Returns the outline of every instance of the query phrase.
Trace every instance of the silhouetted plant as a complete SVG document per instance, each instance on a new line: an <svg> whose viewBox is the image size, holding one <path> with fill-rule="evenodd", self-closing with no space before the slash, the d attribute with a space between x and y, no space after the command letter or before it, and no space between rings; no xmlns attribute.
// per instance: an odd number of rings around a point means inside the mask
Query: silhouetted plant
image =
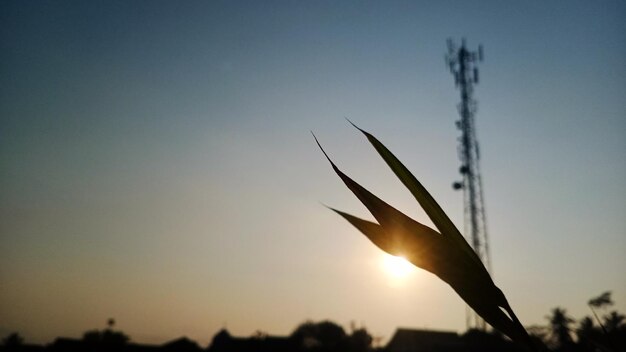
<svg viewBox="0 0 626 352"><path fill-rule="evenodd" d="M330 321L314 322L308 321L299 325L289 337L296 341L300 349L306 351L319 351L366 352L372 349L372 337L365 328L354 329L349 336L342 327L335 323Z"/></svg>
<svg viewBox="0 0 626 352"><path fill-rule="evenodd" d="M613 302L611 298L611 291L606 291L597 297L593 298L588 301L588 305L591 307L596 308L600 308L613 305Z"/></svg>
<svg viewBox="0 0 626 352"><path fill-rule="evenodd" d="M604 323L606 328L609 333L619 331L624 325L625 316L621 314L616 311L611 311L609 314L604 317Z"/></svg>
<svg viewBox="0 0 626 352"><path fill-rule="evenodd" d="M594 325L593 319L587 315L579 322L579 326L576 330L577 343L586 350L593 350L601 343L602 339L602 333L600 329Z"/></svg>
<svg viewBox="0 0 626 352"><path fill-rule="evenodd" d="M573 342L572 337L570 332L571 328L570 327L574 320L568 316L566 310L559 307L553 308L550 315L546 317L549 321L550 335L550 341L554 347L562 349L571 346Z"/></svg>
<svg viewBox="0 0 626 352"><path fill-rule="evenodd" d="M337 351L345 349L347 335L342 327L330 321L324 321L317 323L307 321L296 328L291 336L299 342L300 347L306 350L323 351Z"/></svg>
<svg viewBox="0 0 626 352"><path fill-rule="evenodd" d="M368 209L379 223L371 222L331 208L354 226L383 251L396 256L402 255L413 264L436 275L451 286L469 306L491 325L512 339L535 350L529 335L517 318L501 290L493 282L487 270L472 248L442 209L422 185L390 151L372 135L355 126L363 133L395 174L413 195L440 232L434 230L412 219L386 203L368 191L339 170L322 148L322 151L335 171L347 186Z"/></svg>
<svg viewBox="0 0 626 352"><path fill-rule="evenodd" d="M614 303L611 298L611 291L606 291L597 297L593 298L588 301L588 305L604 334L605 338L610 346L615 349L613 338L598 315L596 310L599 309L607 308L613 305Z"/></svg>
<svg viewBox="0 0 626 352"><path fill-rule="evenodd" d="M6 336L2 341L2 346L9 348L12 348L17 347L23 345L24 341L24 339L16 332L15 332Z"/></svg>
<svg viewBox="0 0 626 352"><path fill-rule="evenodd" d="M348 337L348 346L347 350L354 352L363 352L368 351L372 349L373 338L365 328L360 328L354 330Z"/></svg>
<svg viewBox="0 0 626 352"><path fill-rule="evenodd" d="M122 332L118 331L114 331L110 329L106 329L102 331L97 330L93 330L85 332L83 336L83 340L87 343L94 344L119 345L123 345L129 342L130 338Z"/></svg>

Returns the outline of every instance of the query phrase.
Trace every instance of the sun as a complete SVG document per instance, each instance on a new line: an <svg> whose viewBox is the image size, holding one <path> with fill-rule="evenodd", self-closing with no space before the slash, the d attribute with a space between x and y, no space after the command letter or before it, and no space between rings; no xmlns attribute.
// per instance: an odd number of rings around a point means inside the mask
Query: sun
<svg viewBox="0 0 626 352"><path fill-rule="evenodd" d="M406 277L415 270L415 267L402 256L396 256L390 255L385 253L382 261L382 265L385 271L391 276L397 278L404 278Z"/></svg>

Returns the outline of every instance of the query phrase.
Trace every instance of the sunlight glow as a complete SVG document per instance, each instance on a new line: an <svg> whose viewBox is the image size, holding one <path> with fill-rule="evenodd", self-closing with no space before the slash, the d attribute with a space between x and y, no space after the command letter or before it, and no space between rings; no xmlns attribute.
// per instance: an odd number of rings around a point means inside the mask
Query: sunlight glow
<svg viewBox="0 0 626 352"><path fill-rule="evenodd" d="M385 254L383 258L382 265L385 271L390 275L396 278L404 278L414 271L415 267L403 257L399 256L395 256L387 254Z"/></svg>

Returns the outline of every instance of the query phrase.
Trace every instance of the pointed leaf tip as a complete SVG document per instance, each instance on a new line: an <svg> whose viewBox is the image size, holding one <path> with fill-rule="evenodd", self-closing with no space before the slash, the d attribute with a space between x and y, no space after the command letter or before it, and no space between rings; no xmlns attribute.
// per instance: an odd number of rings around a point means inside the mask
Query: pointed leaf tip
<svg viewBox="0 0 626 352"><path fill-rule="evenodd" d="M346 120L347 121L355 128L361 132L367 135L369 135L369 133L368 133L356 125L356 124L346 117L344 117Z"/></svg>
<svg viewBox="0 0 626 352"><path fill-rule="evenodd" d="M371 134L355 126L358 129L362 132L394 173L413 195L440 232L458 245L472 260L477 265L484 268L482 262L443 210L430 194L408 169L375 137Z"/></svg>
<svg viewBox="0 0 626 352"><path fill-rule="evenodd" d="M315 141L320 149L324 155L334 168L335 168L335 166L331 159L330 159L328 155L323 148L315 135L311 130L311 133L313 136L315 140Z"/></svg>
<svg viewBox="0 0 626 352"><path fill-rule="evenodd" d="M515 341L527 345L532 351L537 351L524 328L518 320L503 294L495 285L480 259L439 205L423 186L397 158L379 141L372 135L358 127L346 117L349 123L363 133L395 174L414 196L441 233L417 222L386 203L365 189L338 169L326 153L313 133L316 142L335 171L347 186L368 209L378 223L365 220L324 205L341 216L355 227L379 248L391 254L395 253L398 248L408 249L412 253L419 253L412 257L411 263L436 275L451 286L467 304L491 325Z"/></svg>

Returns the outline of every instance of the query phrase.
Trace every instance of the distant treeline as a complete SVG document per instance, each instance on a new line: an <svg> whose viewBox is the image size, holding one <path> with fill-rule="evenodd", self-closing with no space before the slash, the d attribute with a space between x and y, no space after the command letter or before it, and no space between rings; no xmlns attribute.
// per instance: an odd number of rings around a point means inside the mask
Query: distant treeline
<svg viewBox="0 0 626 352"><path fill-rule="evenodd" d="M185 337L173 340L161 345L151 345L134 343L126 333L114 329L115 320L109 319L107 329L86 331L81 339L59 338L47 345L35 345L26 343L18 333L13 333L3 338L0 351L100 352L113 351L136 352L162 351L193 352L372 352L453 352L526 351L497 332L485 332L472 329L461 335L454 332L408 329L398 329L385 346L380 345L381 338L372 336L364 327L352 327L348 333L339 325L330 321L313 322L309 321L301 324L288 336L273 336L259 331L248 337L234 337L225 328L216 333L208 346L202 347L196 342ZM533 326L528 328L538 351L563 352L626 352L626 316L609 308L613 305L610 292L606 292L588 302L592 315L577 321L568 315L565 309L555 307L546 318L549 323L545 326Z"/></svg>

